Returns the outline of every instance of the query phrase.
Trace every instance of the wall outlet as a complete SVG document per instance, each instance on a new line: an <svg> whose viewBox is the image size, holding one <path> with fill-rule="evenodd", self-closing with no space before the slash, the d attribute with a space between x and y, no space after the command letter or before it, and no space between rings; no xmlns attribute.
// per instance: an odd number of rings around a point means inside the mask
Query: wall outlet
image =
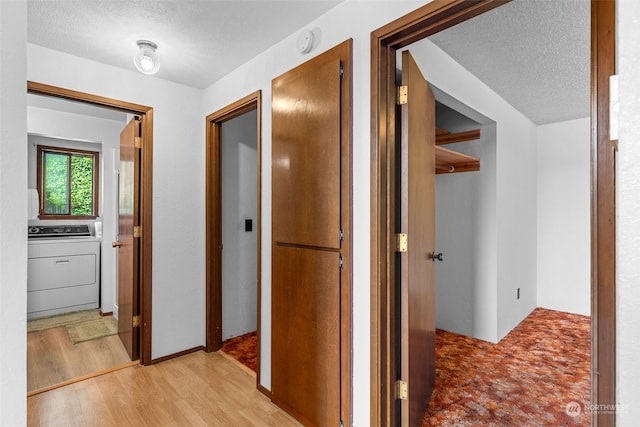
<svg viewBox="0 0 640 427"><path fill-rule="evenodd" d="M517 288L517 299L520 299L520 288Z"/></svg>

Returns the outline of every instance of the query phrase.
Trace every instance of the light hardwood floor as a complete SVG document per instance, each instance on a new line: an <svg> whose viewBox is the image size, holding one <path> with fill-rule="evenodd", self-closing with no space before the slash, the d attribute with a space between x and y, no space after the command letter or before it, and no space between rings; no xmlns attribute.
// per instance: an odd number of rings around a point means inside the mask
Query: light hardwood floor
<svg viewBox="0 0 640 427"><path fill-rule="evenodd" d="M117 335L110 336L84 342L73 344L65 327L61 326L44 330L27 333L27 388L29 392L107 369L130 362L128 355Z"/></svg>
<svg viewBox="0 0 640 427"><path fill-rule="evenodd" d="M134 366L30 397L28 401L28 426L226 426L301 426L295 420L271 403L269 399L256 389L256 378L235 361L219 353L207 353L200 351L150 366Z"/></svg>

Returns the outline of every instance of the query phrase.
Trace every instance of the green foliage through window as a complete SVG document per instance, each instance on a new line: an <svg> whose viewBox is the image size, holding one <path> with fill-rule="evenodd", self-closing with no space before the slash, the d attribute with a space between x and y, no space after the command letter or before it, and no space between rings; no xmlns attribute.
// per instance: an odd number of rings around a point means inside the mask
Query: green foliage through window
<svg viewBox="0 0 640 427"><path fill-rule="evenodd" d="M44 179L44 186L45 190L44 195L45 207L44 211L48 214L67 214L68 198L68 190L67 181L69 165L68 164L68 155L63 154L44 152L44 159L45 170Z"/></svg>
<svg viewBox="0 0 640 427"><path fill-rule="evenodd" d="M97 216L95 202L98 194L94 194L97 190L97 168L98 152L62 149L38 146L40 171L40 190L44 201L42 214L47 215L82 216Z"/></svg>
<svg viewBox="0 0 640 427"><path fill-rule="evenodd" d="M71 156L71 215L93 215L93 158L89 156L76 156Z"/></svg>

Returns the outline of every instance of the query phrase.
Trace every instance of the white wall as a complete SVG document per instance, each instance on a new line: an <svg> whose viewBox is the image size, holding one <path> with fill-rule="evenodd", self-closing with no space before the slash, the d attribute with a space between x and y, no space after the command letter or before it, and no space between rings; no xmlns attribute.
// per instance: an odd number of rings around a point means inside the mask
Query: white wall
<svg viewBox="0 0 640 427"><path fill-rule="evenodd" d="M126 124L124 121L109 120L34 107L27 107L27 128L29 133L33 135L29 139L40 138L34 135L42 135L73 140L94 141L85 143L75 142L77 148L79 143L86 145L85 149L100 151L100 165L99 214L103 224L103 234L101 246L101 312L116 312L116 281L117 277L116 252L110 243L116 240L117 232L117 186L116 169L118 165L116 161L119 148L119 134ZM29 145L29 188L36 188L36 148ZM29 224L58 223L62 221L29 220ZM64 146L71 145L62 141L53 140L49 145ZM74 223L94 223L94 221L74 221Z"/></svg>
<svg viewBox="0 0 640 427"><path fill-rule="evenodd" d="M221 124L222 180L222 240L223 244L222 261L222 336L223 340L256 330L257 325L257 170L257 109ZM245 219L251 219L253 224L251 232L245 232Z"/></svg>
<svg viewBox="0 0 640 427"><path fill-rule="evenodd" d="M295 48L297 32L242 66L205 90L201 117L211 113L259 89L263 90L262 147L262 246L261 356L261 384L270 390L271 378L270 366L271 290L271 230L271 117L270 111L272 79L318 54L348 39L353 37L353 62L354 68L353 97L353 217L357 219L353 226L353 360L358 362L353 364L353 406L354 425L362 426L369 425L370 329L370 182L370 33L385 24L423 5L426 2L384 1L368 2L347 0L305 27L313 30L315 35L314 48L309 55L299 55Z"/></svg>
<svg viewBox="0 0 640 427"><path fill-rule="evenodd" d="M29 45L27 75L29 80L154 107L153 158L153 233L152 294L153 304L152 357L156 358L202 345L204 341L204 221L204 122L200 107L201 91L135 72L116 68L34 45Z"/></svg>
<svg viewBox="0 0 640 427"><path fill-rule="evenodd" d="M556 310L586 315L590 315L591 288L590 277L590 214L590 117L580 119L538 126L537 133L537 160L538 174L537 193L538 205L537 290L538 306Z"/></svg>
<svg viewBox="0 0 640 427"><path fill-rule="evenodd" d="M480 81L428 40L424 39L408 47L427 80L438 88L496 123L495 181L491 183L492 178L486 182L485 198L481 222L473 225L479 229L479 236L474 241L474 252L478 257L474 272L480 279L473 296L474 302L473 336L489 341L497 342L530 313L536 306L536 171L535 158L536 126ZM491 164L485 164L480 167L490 171ZM515 298L520 287L520 299ZM495 191L488 189L495 184Z"/></svg>
<svg viewBox="0 0 640 427"><path fill-rule="evenodd" d="M640 143L640 77L640 3L633 0L619 0L617 14L617 55L618 73L620 77L620 127L616 182L617 199L616 286L617 315L616 322L617 331L616 346L617 402L623 405L618 412L616 421L619 426L636 426L640 417L640 405L637 400L640 395L640 371L638 367L638 356L640 352L640 340L638 340L638 329L640 322L640 214Z"/></svg>
<svg viewBox="0 0 640 427"><path fill-rule="evenodd" d="M0 1L0 231L0 425L13 426L26 425L26 317L27 237L25 231L27 224L27 178L26 93L25 89L26 61L26 1Z"/></svg>
<svg viewBox="0 0 640 427"><path fill-rule="evenodd" d="M474 310L474 260L473 199L473 184L478 172L436 175L436 252L443 252L443 262L435 262L436 304L436 328L468 336L473 336ZM459 152L460 148L450 147Z"/></svg>

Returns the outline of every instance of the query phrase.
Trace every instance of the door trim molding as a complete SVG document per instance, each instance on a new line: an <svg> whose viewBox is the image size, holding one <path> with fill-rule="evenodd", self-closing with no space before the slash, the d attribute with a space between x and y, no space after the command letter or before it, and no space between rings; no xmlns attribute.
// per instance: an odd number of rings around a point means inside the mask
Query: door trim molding
<svg viewBox="0 0 640 427"><path fill-rule="evenodd" d="M250 111L257 110L257 218L256 222L257 242L257 346L256 385L260 390L260 348L261 326L261 221L261 177L262 173L261 158L262 149L261 136L261 116L262 94L259 90L207 116L205 121L206 137L206 180L205 184L206 192L206 336L205 351L210 352L221 350L222 342L222 200L221 173L221 128L223 123Z"/></svg>
<svg viewBox="0 0 640 427"><path fill-rule="evenodd" d="M142 121L142 132L143 136L141 162L141 175L140 179L141 187L139 196L140 204L140 224L145 231L140 238L140 255L139 259L140 287L140 308L141 324L139 336L139 355L141 365L147 365L153 363L151 351L152 329L152 206L153 152L153 108L146 106L45 84L31 81L27 81L27 93L62 98L108 108L140 116Z"/></svg>
<svg viewBox="0 0 640 427"><path fill-rule="evenodd" d="M591 7L591 218L591 405L616 404L615 380L616 376L616 264L615 260L616 246L615 231L616 227L615 192L615 150L609 140L609 76L615 73L615 1L592 0ZM603 411L591 411L591 422L592 426L616 426L615 413L603 413Z"/></svg>
<svg viewBox="0 0 640 427"><path fill-rule="evenodd" d="M371 33L371 263L371 340L370 413L371 425L389 426L395 424L395 409L392 386L395 379L394 304L392 288L394 275L393 254L394 213L392 208L395 197L394 179L396 171L394 153L396 140L395 119L395 77L396 51L401 48L508 2L510 0L436 0ZM604 75L615 65L615 2L592 0L592 94L591 101L592 133L592 293L592 369L597 386L592 386L591 404L615 403L615 208L613 190L615 165L608 138L608 85ZM615 415L593 414L592 425L615 425Z"/></svg>

